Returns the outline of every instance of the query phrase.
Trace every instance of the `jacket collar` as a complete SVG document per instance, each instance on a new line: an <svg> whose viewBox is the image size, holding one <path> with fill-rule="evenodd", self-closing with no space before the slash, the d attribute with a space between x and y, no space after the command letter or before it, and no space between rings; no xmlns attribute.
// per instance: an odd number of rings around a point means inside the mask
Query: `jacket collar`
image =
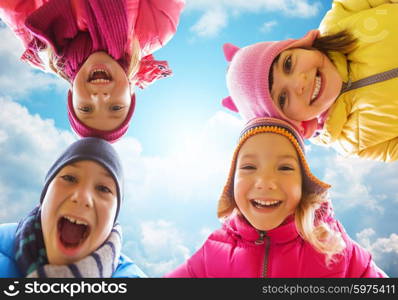
<svg viewBox="0 0 398 300"><path fill-rule="evenodd" d="M250 243L253 243L260 238L260 232L255 228L241 215L236 211L236 210L223 222L223 227L234 236L239 239L243 240ZM280 226L271 230L265 232L270 239L270 243L285 243L295 239L299 236L297 229L295 224L294 215L289 215L285 220Z"/></svg>

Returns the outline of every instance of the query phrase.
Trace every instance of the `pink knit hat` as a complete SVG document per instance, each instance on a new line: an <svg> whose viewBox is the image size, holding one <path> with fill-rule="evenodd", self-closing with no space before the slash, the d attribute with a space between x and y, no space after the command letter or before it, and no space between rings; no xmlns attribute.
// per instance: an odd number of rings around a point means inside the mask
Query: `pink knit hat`
<svg viewBox="0 0 398 300"><path fill-rule="evenodd" d="M228 43L224 45L223 49L227 61L230 62L226 78L227 86L230 96L222 100L222 105L235 112L239 112L245 122L258 117L270 117L284 119L292 123L304 138L309 138L317 125L317 119L301 122L291 120L285 116L277 106L273 103L268 84L269 73L273 61L281 52L289 48L306 47L312 46L313 42L319 35L319 30L312 30L299 40L289 39L282 41L260 42L246 47L240 48Z"/></svg>
<svg viewBox="0 0 398 300"><path fill-rule="evenodd" d="M94 137L101 138L111 143L115 142L118 140L126 133L135 108L135 94L132 95L131 100L131 104L126 118L119 127L113 130L106 131L93 128L87 126L80 121L76 115L73 107L72 94L70 90L68 93L68 103L67 107L68 111L68 117L71 127L74 131L77 134L81 137Z"/></svg>

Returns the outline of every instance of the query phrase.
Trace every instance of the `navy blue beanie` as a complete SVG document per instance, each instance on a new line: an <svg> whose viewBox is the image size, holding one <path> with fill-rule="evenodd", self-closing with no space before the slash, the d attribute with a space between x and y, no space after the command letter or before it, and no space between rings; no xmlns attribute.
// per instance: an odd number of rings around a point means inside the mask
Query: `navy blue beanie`
<svg viewBox="0 0 398 300"><path fill-rule="evenodd" d="M103 166L112 176L115 182L117 191L117 209L115 217L115 222L119 213L120 207L123 197L123 171L119 156L109 142L99 138L88 137L80 139L69 146L53 164L46 175L45 182L40 199L40 204L43 201L50 183L59 171L65 166L78 161L89 160L96 162Z"/></svg>

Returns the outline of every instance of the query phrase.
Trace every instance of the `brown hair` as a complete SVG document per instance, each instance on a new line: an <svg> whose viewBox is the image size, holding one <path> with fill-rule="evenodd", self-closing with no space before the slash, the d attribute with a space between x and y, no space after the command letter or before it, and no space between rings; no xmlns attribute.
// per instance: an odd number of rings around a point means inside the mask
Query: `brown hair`
<svg viewBox="0 0 398 300"><path fill-rule="evenodd" d="M328 51L336 51L341 53L346 54L350 53L356 46L357 39L352 36L348 31L344 30L334 34L322 36L315 39L312 46L303 48L304 49L317 50L329 57ZM272 91L273 79L273 69L274 65L279 60L280 53L274 60L270 68L268 82L269 90Z"/></svg>

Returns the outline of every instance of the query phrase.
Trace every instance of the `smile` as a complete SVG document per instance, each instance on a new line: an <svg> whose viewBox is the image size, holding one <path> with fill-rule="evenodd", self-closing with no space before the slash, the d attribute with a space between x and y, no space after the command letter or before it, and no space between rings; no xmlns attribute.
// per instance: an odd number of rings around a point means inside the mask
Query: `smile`
<svg viewBox="0 0 398 300"><path fill-rule="evenodd" d="M283 201L275 200L271 200L273 201L268 200L264 200L252 199L251 202L254 207L259 208L274 208L279 207L282 202Z"/></svg>
<svg viewBox="0 0 398 300"><path fill-rule="evenodd" d="M95 68L97 69L93 69L90 73L88 80L89 83L98 84L106 84L111 82L112 81L112 77L107 70L100 68Z"/></svg>
<svg viewBox="0 0 398 300"><path fill-rule="evenodd" d="M315 85L311 98L310 105L314 103L316 101L320 94L322 86L322 79L321 75L318 71L315 77Z"/></svg>

